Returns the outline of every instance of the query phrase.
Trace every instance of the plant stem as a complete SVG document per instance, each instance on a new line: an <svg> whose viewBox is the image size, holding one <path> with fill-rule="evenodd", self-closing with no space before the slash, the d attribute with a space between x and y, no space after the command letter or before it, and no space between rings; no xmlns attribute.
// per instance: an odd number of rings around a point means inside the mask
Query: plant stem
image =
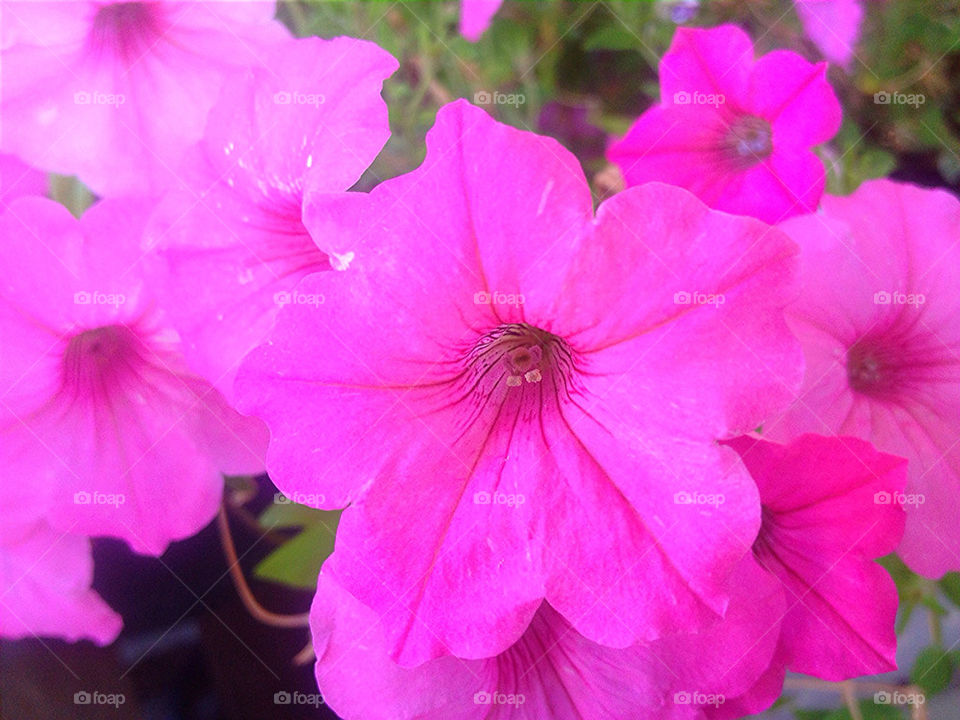
<svg viewBox="0 0 960 720"><path fill-rule="evenodd" d="M228 569L236 589L247 611L256 619L265 624L282 628L297 628L309 626L309 614L287 615L276 614L263 608L256 599L247 583L242 570L230 530L225 505L221 504L218 514L218 527L222 544L228 565Z"/></svg>

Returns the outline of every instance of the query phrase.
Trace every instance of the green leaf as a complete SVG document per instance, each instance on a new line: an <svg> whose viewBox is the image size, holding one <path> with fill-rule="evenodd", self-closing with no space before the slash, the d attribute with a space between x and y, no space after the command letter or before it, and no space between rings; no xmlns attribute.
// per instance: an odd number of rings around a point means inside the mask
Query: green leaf
<svg viewBox="0 0 960 720"><path fill-rule="evenodd" d="M825 720L831 711L817 709L817 710L816 710L798 708L794 709L794 714L797 720Z"/></svg>
<svg viewBox="0 0 960 720"><path fill-rule="evenodd" d="M855 177L859 184L867 180L883 177L891 172L896 166L896 159L892 154L878 148L869 148L859 156L854 169Z"/></svg>
<svg viewBox="0 0 960 720"><path fill-rule="evenodd" d="M329 516L339 514L312 508L288 501L283 495L278 493L277 500L264 511L259 518L260 524L267 528L290 528L303 527L321 523L329 520ZM334 518L334 527L337 522Z"/></svg>
<svg viewBox="0 0 960 720"><path fill-rule="evenodd" d="M621 26L611 25L605 25L591 34L584 43L584 49L588 51L595 50L636 50L639 43L637 38L630 32Z"/></svg>
<svg viewBox="0 0 960 720"><path fill-rule="evenodd" d="M878 704L872 698L860 700L858 704L863 720L903 720L903 715L898 706L887 704ZM834 711L824 716L822 720L853 720L850 711L845 707Z"/></svg>
<svg viewBox="0 0 960 720"><path fill-rule="evenodd" d="M312 590L316 588L318 574L323 562L333 551L335 535L328 526L317 524L308 527L291 539L284 543L256 566L254 573L259 578L298 588Z"/></svg>
<svg viewBox="0 0 960 720"><path fill-rule="evenodd" d="M935 596L931 595L924 595L920 602L932 612L939 616L944 616L948 614L948 610L943 607L943 606Z"/></svg>
<svg viewBox="0 0 960 720"><path fill-rule="evenodd" d="M876 147L869 147L862 150L846 153L840 161L839 167L834 168L831 157L822 157L829 172L828 179L831 191L837 194L849 194L858 188L863 182L888 175L896 166L896 159L894 155Z"/></svg>
<svg viewBox="0 0 960 720"><path fill-rule="evenodd" d="M254 573L260 578L298 588L315 589L320 566L333 551L337 525L341 511L324 511L291 502L278 492L274 502L259 517L260 524L268 529L284 529L303 528L299 533L284 542L256 566Z"/></svg>
<svg viewBox="0 0 960 720"><path fill-rule="evenodd" d="M949 572L939 581L939 585L945 596L956 606L960 608L960 573L956 572Z"/></svg>
<svg viewBox="0 0 960 720"><path fill-rule="evenodd" d="M635 117L627 117L620 115L603 115L598 118L597 125L608 134L616 136L625 135L635 120Z"/></svg>
<svg viewBox="0 0 960 720"><path fill-rule="evenodd" d="M67 208L78 219L94 202L96 198L90 190L74 176L51 175L49 180L50 184L49 188L51 198L59 202Z"/></svg>
<svg viewBox="0 0 960 720"><path fill-rule="evenodd" d="M925 595L924 583L929 582L912 572L897 555L892 554L882 558L878 561L890 574L896 584L900 604L896 630L898 634L906 627L914 611L922 601Z"/></svg>
<svg viewBox="0 0 960 720"><path fill-rule="evenodd" d="M940 646L929 646L919 653L911 673L911 682L923 689L926 694L932 695L945 689L949 684L955 668L955 659Z"/></svg>
<svg viewBox="0 0 960 720"><path fill-rule="evenodd" d="M904 587L913 580L916 576L896 554L890 554L879 559L878 563L886 569L893 579L899 589Z"/></svg>

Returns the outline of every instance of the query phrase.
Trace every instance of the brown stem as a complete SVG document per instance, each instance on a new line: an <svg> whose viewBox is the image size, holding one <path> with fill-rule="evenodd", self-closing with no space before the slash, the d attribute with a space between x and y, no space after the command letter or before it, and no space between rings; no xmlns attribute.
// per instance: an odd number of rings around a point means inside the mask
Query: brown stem
<svg viewBox="0 0 960 720"><path fill-rule="evenodd" d="M218 526L222 544L228 565L228 569L236 589L247 611L256 619L265 624L282 628L297 628L309 626L309 614L287 615L276 614L267 610L260 605L253 594L247 583L242 570L230 530L225 506L221 505L218 514Z"/></svg>
<svg viewBox="0 0 960 720"><path fill-rule="evenodd" d="M784 683L784 689L803 689L826 692L838 692L842 694L844 701L850 711L852 720L862 720L862 715L856 703L856 696L858 692L880 692L912 694L916 696L923 695L922 689L915 685L901 685L865 680L849 680L841 682L832 682L810 677L787 677ZM928 720L928 715L925 703L919 702L910 703L912 720Z"/></svg>
<svg viewBox="0 0 960 720"><path fill-rule="evenodd" d="M311 640L294 658L292 663L296 666L302 666L311 663L316 658L315 649Z"/></svg>
<svg viewBox="0 0 960 720"><path fill-rule="evenodd" d="M830 692L842 692L842 683L823 680L811 677L788 677L785 681L785 687L792 689L807 689ZM908 686L865 680L851 680L847 681L856 691L869 692L886 691L890 692L897 691L904 692L913 690L913 686Z"/></svg>
<svg viewBox="0 0 960 720"><path fill-rule="evenodd" d="M852 682L848 680L841 683L841 690L845 704L850 712L851 720L864 720L857 700L855 688Z"/></svg>

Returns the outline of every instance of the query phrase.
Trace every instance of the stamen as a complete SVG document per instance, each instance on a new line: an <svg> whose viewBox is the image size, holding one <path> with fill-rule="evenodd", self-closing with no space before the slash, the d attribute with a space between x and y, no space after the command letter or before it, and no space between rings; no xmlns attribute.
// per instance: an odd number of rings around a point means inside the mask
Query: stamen
<svg viewBox="0 0 960 720"><path fill-rule="evenodd" d="M473 429L482 429L485 437L493 437L501 428L510 434L518 423L539 423L544 415L559 412L562 405L571 400L577 385L577 371L574 353L563 339L525 323L501 325L483 335L467 348L456 364L459 368L455 375L431 385L438 404L436 410L458 407L461 412L458 422L461 437Z"/></svg>

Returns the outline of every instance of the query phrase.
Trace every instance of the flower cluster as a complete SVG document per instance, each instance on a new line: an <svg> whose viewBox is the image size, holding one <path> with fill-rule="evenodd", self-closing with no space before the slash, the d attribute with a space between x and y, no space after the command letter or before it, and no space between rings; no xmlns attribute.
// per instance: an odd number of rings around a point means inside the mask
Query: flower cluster
<svg viewBox="0 0 960 720"><path fill-rule="evenodd" d="M788 669L833 681L895 669L897 591L876 559L898 549L911 568L932 578L960 566L960 336L956 295L960 202L946 194L880 179L843 198L824 195L825 169L811 148L835 135L842 112L821 65L782 50L754 59L753 42L741 28L679 29L660 67L661 97L608 152L630 185L596 206L578 160L556 141L504 124L463 99L438 110L422 165L363 192L350 191L391 136L382 87L399 63L367 40L289 37L269 2L93 1L4 4L0 217L0 462L0 636L48 635L110 643L122 621L91 588L90 537L119 537L137 552L155 555L207 525L221 503L224 475L267 473L285 496L343 512L334 552L323 566L311 615L317 681L326 703L348 719L543 718L730 718L761 711L779 696ZM43 171L77 175L100 199L78 219L49 198ZM463 32L475 40L499 3L463 2ZM816 19L824 10L808 0L797 11Z"/></svg>

